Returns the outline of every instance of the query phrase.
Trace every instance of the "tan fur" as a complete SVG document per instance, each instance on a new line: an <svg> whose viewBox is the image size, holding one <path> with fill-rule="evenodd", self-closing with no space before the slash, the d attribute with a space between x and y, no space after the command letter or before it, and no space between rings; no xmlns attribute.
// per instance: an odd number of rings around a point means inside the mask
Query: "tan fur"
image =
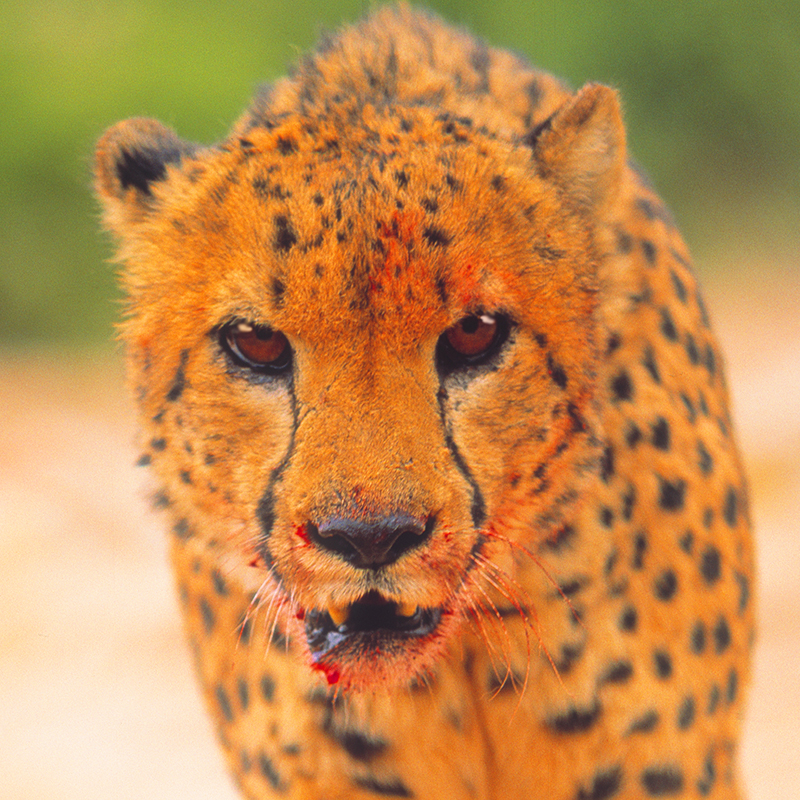
<svg viewBox="0 0 800 800"><path fill-rule="evenodd" d="M118 238L129 311L122 329L141 420L144 455L163 487L156 497L173 525L173 561L198 671L232 772L246 797L602 800L649 797L737 797L735 753L752 636L752 559L745 488L731 431L721 365L684 244L662 202L628 162L617 94L596 84L572 94L551 77L422 13L402 7L384 9L325 43L261 96L220 146L195 148L153 120L130 120L111 128L98 143L95 174L107 226ZM308 532L340 519L375 529L397 514L428 526L418 545L381 567L360 568ZM328 609L354 609L374 598L389 613L405 604L441 615L425 633L352 636L321 655L305 634ZM510 320L508 339L486 363L450 369L439 356L443 335L465 317L482 314ZM237 320L283 333L292 349L291 369L264 377L226 353L225 330Z"/></svg>

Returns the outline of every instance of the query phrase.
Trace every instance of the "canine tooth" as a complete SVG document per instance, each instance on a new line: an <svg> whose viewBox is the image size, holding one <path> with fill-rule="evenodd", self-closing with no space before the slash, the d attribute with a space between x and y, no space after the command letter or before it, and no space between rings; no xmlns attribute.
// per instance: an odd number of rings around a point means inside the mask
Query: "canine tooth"
<svg viewBox="0 0 800 800"><path fill-rule="evenodd" d="M349 606L336 606L331 604L326 608L333 622L337 627L342 625L347 621L349 614Z"/></svg>
<svg viewBox="0 0 800 800"><path fill-rule="evenodd" d="M410 617L414 615L417 611L419 606L411 602L404 601L397 604L396 610L398 615L405 617Z"/></svg>

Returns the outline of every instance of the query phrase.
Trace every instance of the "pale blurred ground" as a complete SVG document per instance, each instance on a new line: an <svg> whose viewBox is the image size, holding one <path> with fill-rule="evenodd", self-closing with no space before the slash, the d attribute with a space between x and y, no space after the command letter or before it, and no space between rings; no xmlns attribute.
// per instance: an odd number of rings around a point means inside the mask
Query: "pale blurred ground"
<svg viewBox="0 0 800 800"><path fill-rule="evenodd" d="M109 356L36 351L0 354L0 766L0 798L11 800L187 800L235 800L201 706L178 619L159 520L148 512L142 497L143 475L133 467L132 416L122 389L120 363ZM758 287L762 264L754 263L748 280L742 269L724 285L707 281L707 300L727 357L739 435L750 474L760 557L760 634L742 762L751 800L797 800L800 792L800 509L800 263Z"/></svg>

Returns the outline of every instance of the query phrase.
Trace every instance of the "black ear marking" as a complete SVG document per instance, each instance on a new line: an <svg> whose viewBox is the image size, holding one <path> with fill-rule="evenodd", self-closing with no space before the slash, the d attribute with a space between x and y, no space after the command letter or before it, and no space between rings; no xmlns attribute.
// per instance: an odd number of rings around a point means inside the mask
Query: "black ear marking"
<svg viewBox="0 0 800 800"><path fill-rule="evenodd" d="M131 200L147 201L151 198L153 183L167 179L167 165L179 165L184 157L192 156L198 150L194 144L181 140L173 131L155 120L140 118L135 118L117 124L106 132L97 145L95 167L97 191L101 198L110 202ZM129 198L130 188L137 190L133 198Z"/></svg>
<svg viewBox="0 0 800 800"><path fill-rule="evenodd" d="M151 194L150 183L162 180L166 177L166 165L172 163L179 164L184 153L178 148L172 147L160 150L149 147L144 147L140 149L121 149L116 165L116 172L121 188L126 189L131 186L146 194Z"/></svg>

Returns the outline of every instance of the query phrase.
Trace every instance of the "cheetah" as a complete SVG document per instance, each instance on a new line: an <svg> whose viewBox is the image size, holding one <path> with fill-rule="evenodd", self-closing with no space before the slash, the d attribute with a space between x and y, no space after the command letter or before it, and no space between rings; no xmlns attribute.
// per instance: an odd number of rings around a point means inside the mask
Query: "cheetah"
<svg viewBox="0 0 800 800"><path fill-rule="evenodd" d="M574 92L510 52L495 49L427 13L401 5L382 8L325 39L286 76L261 92L221 145L195 146L152 119L131 119L108 129L96 148L95 175L106 227L117 239L127 311L120 327L141 428L141 460L157 478L154 501L169 520L172 562L197 674L230 771L245 798L484 800L630 800L634 798L742 798L735 755L753 638L753 563L746 487L732 432L722 363L685 244L668 210L628 155L617 92L594 83Z"/></svg>

